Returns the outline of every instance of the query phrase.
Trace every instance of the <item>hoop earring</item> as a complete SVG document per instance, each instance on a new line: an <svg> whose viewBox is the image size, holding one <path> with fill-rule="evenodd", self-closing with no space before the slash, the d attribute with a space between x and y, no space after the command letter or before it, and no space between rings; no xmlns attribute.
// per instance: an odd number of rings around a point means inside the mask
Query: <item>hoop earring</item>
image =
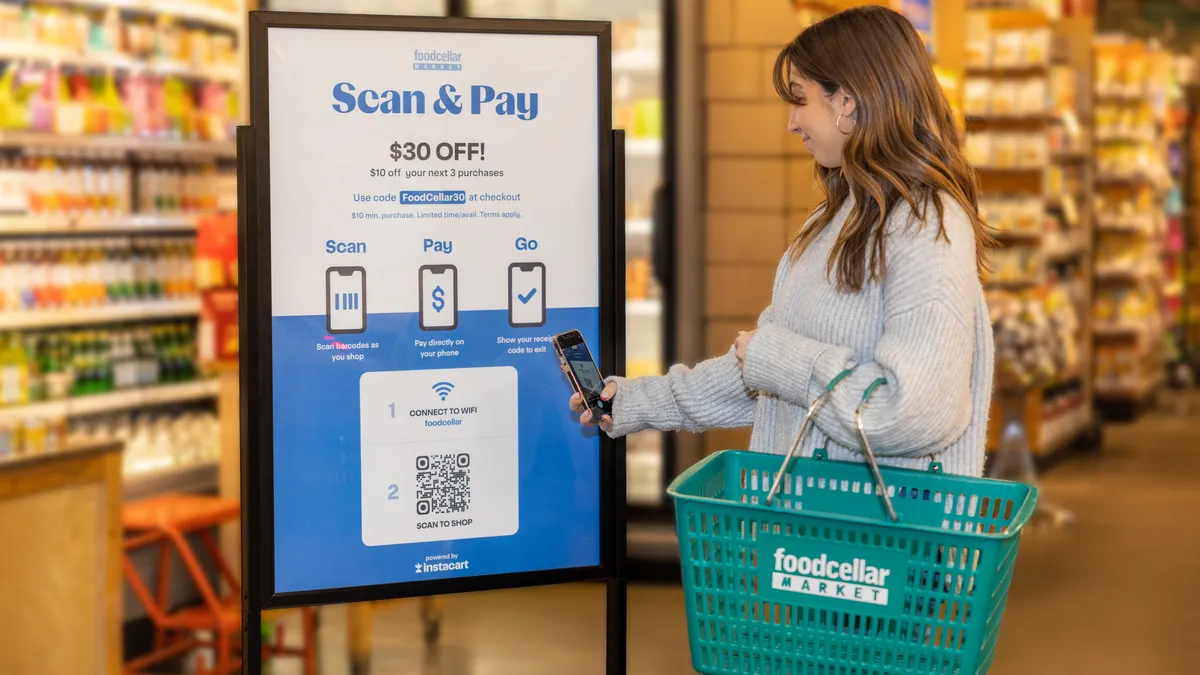
<svg viewBox="0 0 1200 675"><path fill-rule="evenodd" d="M839 114L839 116L835 123L837 130L844 135L849 135L853 130L856 123L851 117L852 127L850 132L844 131L840 128L840 122L844 115Z"/></svg>

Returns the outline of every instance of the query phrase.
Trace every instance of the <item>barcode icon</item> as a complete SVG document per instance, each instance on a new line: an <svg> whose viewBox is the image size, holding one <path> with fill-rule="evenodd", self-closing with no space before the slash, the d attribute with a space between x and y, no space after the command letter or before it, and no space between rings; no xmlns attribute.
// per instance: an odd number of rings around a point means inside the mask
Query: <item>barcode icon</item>
<svg viewBox="0 0 1200 675"><path fill-rule="evenodd" d="M355 310L359 309L359 293L339 293L334 295L334 310Z"/></svg>

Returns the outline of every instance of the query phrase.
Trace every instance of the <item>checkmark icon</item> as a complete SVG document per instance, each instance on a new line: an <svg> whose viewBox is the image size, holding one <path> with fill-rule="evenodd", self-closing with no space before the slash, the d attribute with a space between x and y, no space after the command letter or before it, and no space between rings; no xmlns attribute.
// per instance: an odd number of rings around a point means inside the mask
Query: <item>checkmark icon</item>
<svg viewBox="0 0 1200 675"><path fill-rule="evenodd" d="M517 299L523 304L527 304L535 296L537 292L537 288L535 287L525 294L518 294Z"/></svg>

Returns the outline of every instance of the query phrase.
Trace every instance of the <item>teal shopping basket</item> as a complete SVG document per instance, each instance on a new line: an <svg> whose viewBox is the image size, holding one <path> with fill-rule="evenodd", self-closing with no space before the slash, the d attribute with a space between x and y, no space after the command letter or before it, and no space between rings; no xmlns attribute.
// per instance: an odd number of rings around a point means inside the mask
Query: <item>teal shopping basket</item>
<svg viewBox="0 0 1200 675"><path fill-rule="evenodd" d="M675 502L693 667L706 675L976 675L987 671L992 661L1022 529L1035 509L1037 489L1023 484L942 474L936 462L926 471L878 467L863 434L868 463L832 461L819 449L812 458L785 459L782 471L778 455L728 450L709 456L680 475L667 490ZM800 436L823 401L825 393L809 409ZM862 398L866 403L879 380Z"/></svg>

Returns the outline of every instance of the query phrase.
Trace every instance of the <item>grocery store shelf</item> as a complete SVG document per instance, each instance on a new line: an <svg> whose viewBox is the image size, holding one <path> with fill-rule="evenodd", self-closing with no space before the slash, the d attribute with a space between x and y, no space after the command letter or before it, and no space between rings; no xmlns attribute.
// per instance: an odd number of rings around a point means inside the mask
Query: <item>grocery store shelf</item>
<svg viewBox="0 0 1200 675"><path fill-rule="evenodd" d="M1038 278L1030 278L1028 279L998 279L984 280L983 285L987 288L1017 290L1033 288L1042 285L1042 280Z"/></svg>
<svg viewBox="0 0 1200 675"><path fill-rule="evenodd" d="M1106 265L1100 265L1095 268L1095 280L1102 282L1111 282L1115 281L1134 282L1140 282L1157 276L1153 271L1143 266L1141 267Z"/></svg>
<svg viewBox="0 0 1200 675"><path fill-rule="evenodd" d="M1149 234L1154 228L1154 214L1142 214L1128 217L1102 216L1097 216L1097 229L1103 231L1138 233Z"/></svg>
<svg viewBox="0 0 1200 675"><path fill-rule="evenodd" d="M1092 414L1090 402L1084 400L1080 405L1056 415L1042 422L1039 443L1038 454L1047 455L1056 453L1078 440L1082 434L1092 426Z"/></svg>
<svg viewBox="0 0 1200 675"><path fill-rule="evenodd" d="M626 221L625 226L625 231L627 236L633 236L644 237L649 236L652 232L652 221L649 219L631 219Z"/></svg>
<svg viewBox="0 0 1200 675"><path fill-rule="evenodd" d="M1049 64L1029 64L1027 65L1013 65L1009 66L989 65L968 65L965 69L967 75L986 75L1000 77L1013 77L1031 75L1035 75L1047 72L1049 68Z"/></svg>
<svg viewBox="0 0 1200 675"><path fill-rule="evenodd" d="M992 233L996 239L1004 241L1014 241L1035 242L1040 241L1043 237L1043 232L1039 231L1015 230L994 230Z"/></svg>
<svg viewBox="0 0 1200 675"><path fill-rule="evenodd" d="M662 67L662 61L657 51L649 49L637 49L633 50L617 50L612 53L612 70L614 74L625 73L647 73L651 74L659 72Z"/></svg>
<svg viewBox="0 0 1200 675"><path fill-rule="evenodd" d="M0 234L116 233L132 233L140 231L192 231L197 228L199 220L208 214L185 214L151 215L126 214L110 216L75 215L43 216L0 216Z"/></svg>
<svg viewBox="0 0 1200 675"><path fill-rule="evenodd" d="M0 40L0 61L22 60L90 70L136 72L144 72L160 76L170 76L235 84L240 81L242 73L235 65L194 65L177 61L145 60L122 54L108 53L80 53L56 46L18 40Z"/></svg>
<svg viewBox="0 0 1200 675"><path fill-rule="evenodd" d="M1154 323L1149 321L1138 322L1134 321L1095 321L1093 325L1093 333L1098 339L1138 337L1148 335L1157 334L1158 330Z"/></svg>
<svg viewBox="0 0 1200 675"><path fill-rule="evenodd" d="M630 316L659 316L662 312L662 304L660 300L654 299L640 300L626 299L626 314Z"/></svg>
<svg viewBox="0 0 1200 675"><path fill-rule="evenodd" d="M91 395L4 408L0 409L0 420L39 418L44 419L68 418L207 400L215 398L219 390L216 380L199 380L193 382L170 384Z"/></svg>
<svg viewBox="0 0 1200 675"><path fill-rule="evenodd" d="M661 155L662 151L662 140L659 138L627 138L625 142L626 155L632 157L657 157Z"/></svg>
<svg viewBox="0 0 1200 675"><path fill-rule="evenodd" d="M1162 374L1152 377L1143 377L1120 382L1103 381L1099 380L1095 383L1095 394L1097 398L1128 401L1140 401L1158 389L1164 381L1165 376Z"/></svg>
<svg viewBox="0 0 1200 675"><path fill-rule="evenodd" d="M1046 238L1043 250L1043 255L1046 260L1054 262L1070 259L1079 255L1086 251L1087 247L1086 243L1080 236L1072 236L1068 237L1059 235Z"/></svg>
<svg viewBox="0 0 1200 675"><path fill-rule="evenodd" d="M204 157L235 158L237 149L233 142L164 140L125 136L101 135L64 135L44 132L24 131L0 131L0 147L20 147L26 150L80 150L128 152L140 155L160 156L165 155L180 155Z"/></svg>
<svg viewBox="0 0 1200 675"><path fill-rule="evenodd" d="M28 329L108 323L195 316L199 314L200 302L198 298L152 301L116 304L93 307L0 312L0 330Z"/></svg>
<svg viewBox="0 0 1200 675"><path fill-rule="evenodd" d="M187 466L173 467L148 471L131 473L124 475L124 497L126 501L134 501L165 493L208 493L216 491L219 485L219 464L215 462L207 462Z"/></svg>
<svg viewBox="0 0 1200 675"><path fill-rule="evenodd" d="M169 17L182 21L199 24L231 31L239 30L242 22L238 14L195 2L180 1L170 2L153 2L149 0L41 0L42 4L70 7L101 9L114 8L125 11L151 15Z"/></svg>

